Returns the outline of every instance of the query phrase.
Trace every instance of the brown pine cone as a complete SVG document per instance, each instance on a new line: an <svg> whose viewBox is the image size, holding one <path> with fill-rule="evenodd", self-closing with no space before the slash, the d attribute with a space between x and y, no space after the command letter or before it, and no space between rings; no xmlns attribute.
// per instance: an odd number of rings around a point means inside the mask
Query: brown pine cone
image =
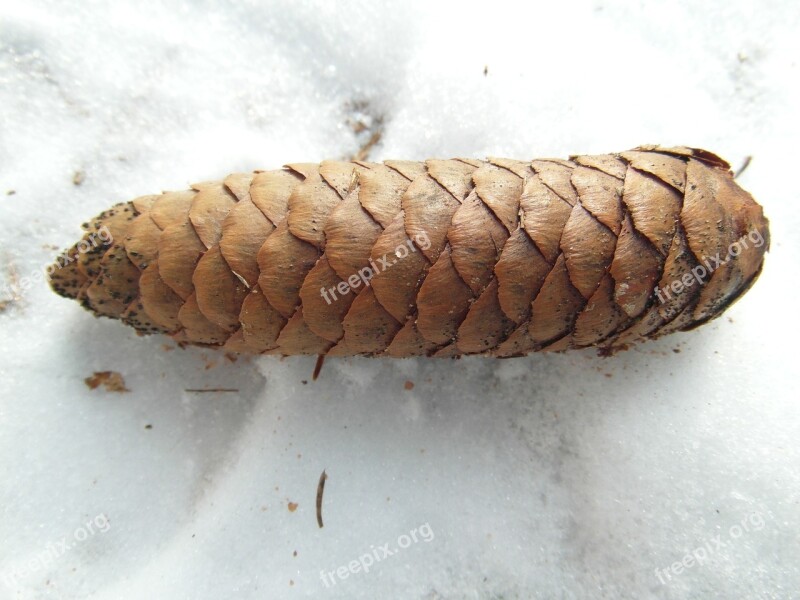
<svg viewBox="0 0 800 600"><path fill-rule="evenodd" d="M505 357L536 351L598 346L606 349L696 326L717 316L744 293L758 276L769 243L767 222L759 205L735 183L727 163L703 149L648 147L616 154L540 160L472 159L292 164L281 170L229 175L224 181L196 184L190 190L143 197L116 206L85 225L86 236L51 265L51 285L58 294L76 299L96 314L120 319L143 333L166 332L180 342L216 346L241 353L416 356L483 354Z"/></svg>

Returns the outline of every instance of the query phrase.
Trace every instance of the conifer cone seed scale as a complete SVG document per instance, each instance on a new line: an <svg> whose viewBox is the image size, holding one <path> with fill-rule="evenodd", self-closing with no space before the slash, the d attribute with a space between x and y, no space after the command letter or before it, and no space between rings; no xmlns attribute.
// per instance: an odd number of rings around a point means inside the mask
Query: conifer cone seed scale
<svg viewBox="0 0 800 600"><path fill-rule="evenodd" d="M735 183L728 164L707 150L650 146L615 154L521 161L507 159L305 163L193 185L190 190L141 197L115 206L85 225L86 235L50 267L52 289L100 315L119 319L143 333L166 333L181 343L215 346L238 353L449 357L472 353L503 357L594 346L605 349L694 327L717 316L747 290L759 274L769 242L768 224L759 205Z"/></svg>

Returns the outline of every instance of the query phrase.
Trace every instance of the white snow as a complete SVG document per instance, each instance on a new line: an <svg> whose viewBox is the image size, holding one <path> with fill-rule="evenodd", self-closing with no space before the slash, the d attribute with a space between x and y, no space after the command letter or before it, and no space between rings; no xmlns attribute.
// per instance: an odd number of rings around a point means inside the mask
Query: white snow
<svg viewBox="0 0 800 600"><path fill-rule="evenodd" d="M16 296L0 313L0 598L193 598L797 598L800 593L800 413L796 385L800 248L797 203L800 12L796 3L728 1L526 3L348 2L79 2L0 0L0 302ZM41 277L13 290L79 236L79 224L115 202L244 170L353 155L369 134L351 130L355 119L384 129L370 159L504 156L520 158L622 150L645 142L706 147L739 165L748 154L754 159L739 181L763 203L772 225L773 244L761 280L724 317L692 333L680 334L603 360L590 352L509 360L327 360L318 381L311 381L314 358L228 360L208 350L164 350L165 338L139 338L115 321L100 320L50 292ZM131 393L117 394L86 388L83 378L102 370L120 371ZM324 529L315 524L316 487L323 468L328 474L323 503ZM236 388L238 393L191 393L190 388ZM367 572L350 564L380 556Z"/></svg>

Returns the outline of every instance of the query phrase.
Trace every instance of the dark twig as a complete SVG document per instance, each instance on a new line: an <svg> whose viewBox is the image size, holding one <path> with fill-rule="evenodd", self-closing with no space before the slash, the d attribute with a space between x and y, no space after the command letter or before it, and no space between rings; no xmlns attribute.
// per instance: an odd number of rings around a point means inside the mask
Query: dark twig
<svg viewBox="0 0 800 600"><path fill-rule="evenodd" d="M316 381L321 371L324 361L326 355L318 355L318 356L312 376L312 381Z"/></svg>
<svg viewBox="0 0 800 600"><path fill-rule="evenodd" d="M745 158L740 168L736 171L734 175L734 179L737 179L747 168L751 163L753 156L749 155L745 157Z"/></svg>
<svg viewBox="0 0 800 600"><path fill-rule="evenodd" d="M327 478L326 470L323 470L318 483L316 499L316 513L317 521L319 528L323 528L322 509L322 504L325 482Z"/></svg>
<svg viewBox="0 0 800 600"><path fill-rule="evenodd" d="M372 149L380 140L382 136L382 132L383 131L379 130L374 132L363 146L361 146L357 153L354 155L353 160L359 161L363 161L367 159Z"/></svg>

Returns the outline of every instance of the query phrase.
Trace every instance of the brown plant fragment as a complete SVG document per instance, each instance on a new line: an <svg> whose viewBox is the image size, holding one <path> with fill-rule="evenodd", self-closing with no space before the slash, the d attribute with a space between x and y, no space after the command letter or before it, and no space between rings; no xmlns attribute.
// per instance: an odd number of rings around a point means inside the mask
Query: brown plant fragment
<svg viewBox="0 0 800 600"><path fill-rule="evenodd" d="M119 373L114 371L101 371L99 372L94 372L92 376L88 377L84 380L88 388L93 390L102 385L107 392L118 392L122 393L131 391L126 386L123 376Z"/></svg>

